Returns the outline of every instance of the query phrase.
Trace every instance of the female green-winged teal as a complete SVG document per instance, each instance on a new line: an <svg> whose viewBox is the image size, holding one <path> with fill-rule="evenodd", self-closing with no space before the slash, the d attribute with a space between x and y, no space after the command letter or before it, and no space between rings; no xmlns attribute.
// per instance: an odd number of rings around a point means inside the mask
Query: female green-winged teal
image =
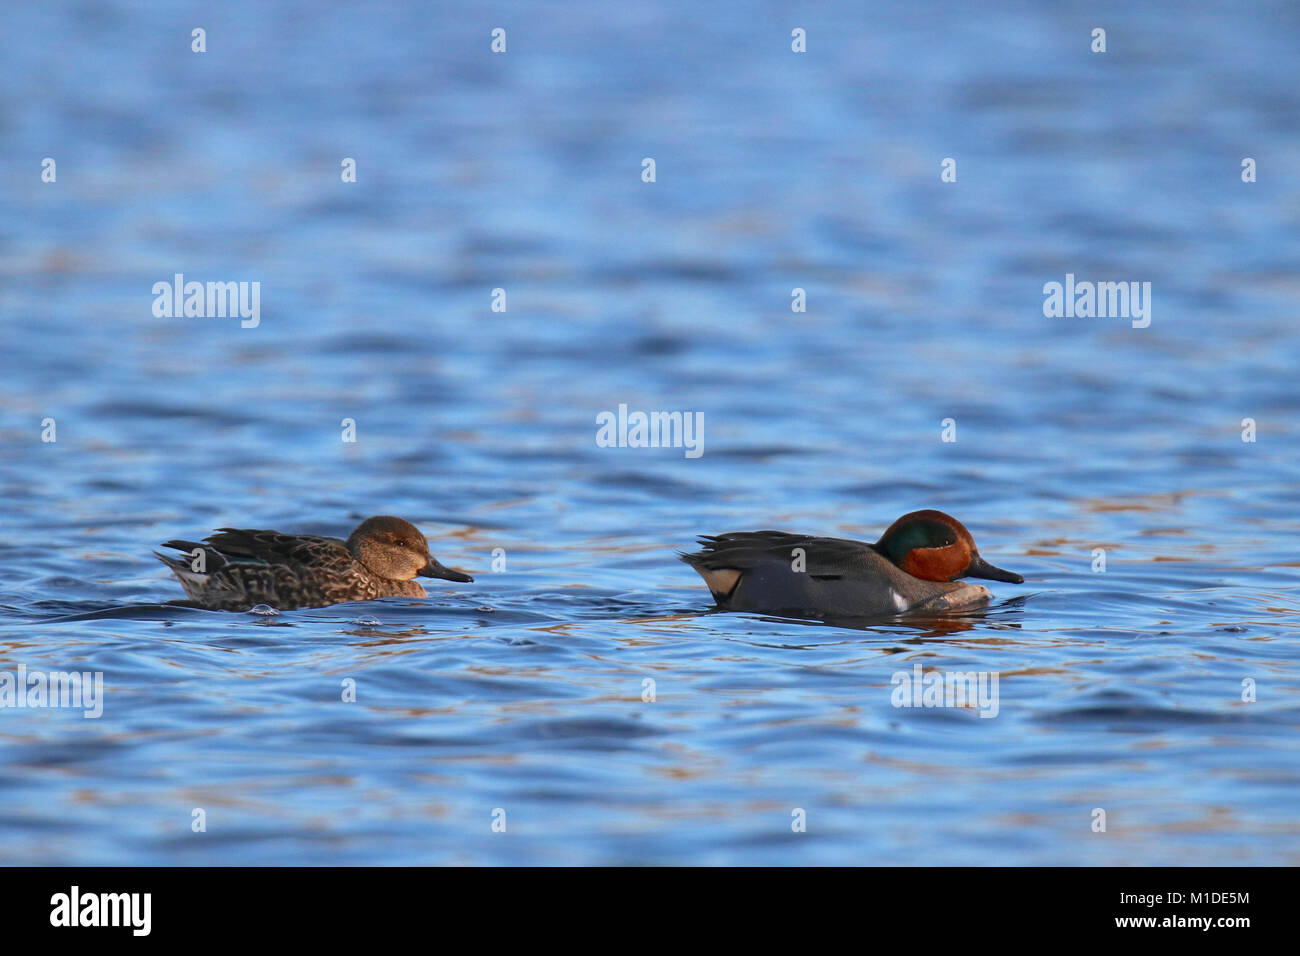
<svg viewBox="0 0 1300 956"><path fill-rule="evenodd" d="M968 530L953 517L933 509L907 513L892 524L875 544L773 531L739 532L699 538L703 551L680 556L702 576L720 607L724 609L810 618L876 618L908 612L940 612L976 607L987 602L991 594L984 586L959 583L955 579L969 576L1023 584L1021 575L995 568L982 559Z"/></svg>
<svg viewBox="0 0 1300 956"><path fill-rule="evenodd" d="M425 536L411 523L393 516L375 516L362 521L345 541L328 537L284 534L273 531L221 528L202 543L172 539L162 546L189 553L181 559L153 552L172 570L191 599L199 606L213 610L243 611L261 603L283 610L394 596L427 597L426 591L413 578L423 576L472 583L471 576L445 567L432 557Z"/></svg>

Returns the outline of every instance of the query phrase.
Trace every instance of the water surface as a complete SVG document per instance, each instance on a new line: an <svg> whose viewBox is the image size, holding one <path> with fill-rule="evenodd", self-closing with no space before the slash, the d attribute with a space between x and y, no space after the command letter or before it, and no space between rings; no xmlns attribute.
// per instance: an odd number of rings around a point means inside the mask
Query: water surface
<svg viewBox="0 0 1300 956"><path fill-rule="evenodd" d="M40 4L10 9L0 44L0 515L0 670L102 671L107 695L98 721L67 710L0 709L0 861L12 864L666 864L1300 864L1300 563L1295 546L1300 189L1295 6L1051 4L990 5L755 5L742 17L682 2L624 5L225 4L218 8ZM673 555L700 533L769 527L873 540L898 515L923 506L947 510L969 525L988 560L1026 575L982 614L848 629L715 612L700 580ZM231 525L343 535L368 513L399 513L423 527L441 561L475 574L472 586L431 582L432 596L257 616L163 606L181 591L148 552L161 541ZM1152 321L1044 318L1042 287L1065 278L1152 282ZM173 277L261 283L261 321L153 317L151 286ZM618 407L703 413L705 451L598 447L595 416ZM999 713L891 706L891 675L914 668L998 674ZM1108 27L1108 53L1088 51L1095 25ZM208 53L189 52L192 27L207 28ZM789 51L793 26L808 30L808 53ZM494 26L507 28L507 53L489 53ZM358 182L340 182L341 158L357 159ZM57 159L57 183L39 181L43 157ZM957 159L957 182L939 181L943 158ZM1258 182L1240 181L1245 156L1258 161Z"/></svg>

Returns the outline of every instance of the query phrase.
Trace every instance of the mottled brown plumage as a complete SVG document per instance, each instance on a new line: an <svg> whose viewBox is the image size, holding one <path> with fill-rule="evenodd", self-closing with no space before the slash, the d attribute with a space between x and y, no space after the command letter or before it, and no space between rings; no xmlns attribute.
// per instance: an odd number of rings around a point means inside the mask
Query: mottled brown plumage
<svg viewBox="0 0 1300 956"><path fill-rule="evenodd" d="M472 583L470 576L443 566L431 556L426 538L415 526L398 517L378 516L364 520L345 541L331 537L286 534L269 530L221 528L202 543L180 540L166 541L163 546L187 553L182 559L153 552L172 570L193 602L208 609L242 611L262 603L283 610L394 596L427 597L425 589L413 579L418 575Z"/></svg>

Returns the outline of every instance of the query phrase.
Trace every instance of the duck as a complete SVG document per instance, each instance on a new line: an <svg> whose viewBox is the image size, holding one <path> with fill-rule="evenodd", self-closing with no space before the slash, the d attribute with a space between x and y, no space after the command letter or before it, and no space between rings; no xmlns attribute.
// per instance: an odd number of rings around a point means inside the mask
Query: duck
<svg viewBox="0 0 1300 956"><path fill-rule="evenodd" d="M912 613L940 613L972 609L986 604L992 596L986 587L957 580L972 577L1020 584L1023 576L991 565L980 556L970 532L957 519L938 510L913 511L895 520L875 543L774 531L734 532L697 538L702 550L678 556L702 576L716 603L721 609L799 618L880 618Z"/></svg>
<svg viewBox="0 0 1300 956"><path fill-rule="evenodd" d="M442 565L432 556L426 538L415 525L399 517L383 515L365 518L346 539L264 530L221 528L201 542L170 540L160 546L184 552L184 558L153 552L177 577L192 605L211 610L247 611L261 604L280 610L322 607L344 602L366 601L388 596L428 597L426 590L414 579L419 576L472 584L472 576Z"/></svg>

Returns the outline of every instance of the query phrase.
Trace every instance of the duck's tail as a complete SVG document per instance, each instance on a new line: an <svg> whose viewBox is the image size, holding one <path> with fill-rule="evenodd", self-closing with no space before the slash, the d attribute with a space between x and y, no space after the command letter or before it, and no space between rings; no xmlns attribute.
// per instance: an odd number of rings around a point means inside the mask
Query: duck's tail
<svg viewBox="0 0 1300 956"><path fill-rule="evenodd" d="M711 551L717 539L707 536L702 536L698 540L705 550L693 553L676 551L678 559L692 567L705 582L715 600L720 604L724 603L734 591L741 576L741 571L735 568L715 565Z"/></svg>
<svg viewBox="0 0 1300 956"><path fill-rule="evenodd" d="M154 551L154 555L172 571L190 598L199 599L213 584L213 573L228 563L224 557L206 544L182 540L169 540L160 546L183 552L181 556L173 556Z"/></svg>

